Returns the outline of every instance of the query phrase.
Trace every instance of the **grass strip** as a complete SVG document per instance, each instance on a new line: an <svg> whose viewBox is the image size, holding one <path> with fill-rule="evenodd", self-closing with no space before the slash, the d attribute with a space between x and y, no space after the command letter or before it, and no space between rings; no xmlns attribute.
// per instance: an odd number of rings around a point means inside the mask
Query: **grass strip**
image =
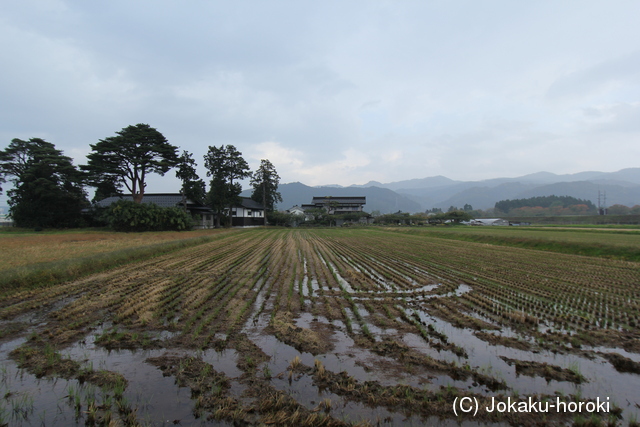
<svg viewBox="0 0 640 427"><path fill-rule="evenodd" d="M112 252L97 254L85 257L47 262L33 264L3 271L0 280L0 297L6 297L18 291L27 290L50 286L91 274L137 261L145 260L179 250L207 243L228 236L228 233L211 236L204 236L175 241L159 243L140 247L122 249Z"/></svg>
<svg viewBox="0 0 640 427"><path fill-rule="evenodd" d="M583 243L558 241L543 239L535 239L523 237L498 236L494 235L484 235L456 233L436 232L434 233L424 232L415 234L435 238L488 244L515 247L568 254L597 257L620 260L638 262L640 261L640 248L636 247L606 245L599 243ZM402 232L402 230L394 231L388 229L384 231L397 232Z"/></svg>

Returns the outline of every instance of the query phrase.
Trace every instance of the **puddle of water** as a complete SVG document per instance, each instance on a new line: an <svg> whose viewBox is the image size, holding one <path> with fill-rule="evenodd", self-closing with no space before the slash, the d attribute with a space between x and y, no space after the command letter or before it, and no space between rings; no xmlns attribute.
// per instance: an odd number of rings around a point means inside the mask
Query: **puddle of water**
<svg viewBox="0 0 640 427"><path fill-rule="evenodd" d="M296 356L300 357L302 363L308 366L313 366L316 359L323 363L326 369L333 372L346 371L358 381L377 381L381 384L390 386L401 384L423 387L427 379L413 374L394 372L376 368L376 364L396 364L393 359L375 354L356 346L352 339L341 331L334 331L333 336L335 347L332 353L314 356L309 353L301 352L272 336L255 331L248 333L250 339L272 358L258 367L263 370L267 367L272 373L271 384L294 397L299 403L309 409L315 409L325 397L331 400L332 407L330 414L335 417L349 421L367 420L385 425L433 425L438 426L479 425L445 421L429 417L427 424L419 417L415 416L407 418L403 414L389 411L382 407L372 408L360 403L349 401L327 390L320 390L314 385L311 377L306 375L294 376L290 384L287 371L290 361ZM305 312L296 322L298 326L308 328L312 326L314 317ZM373 370L368 372L365 368L357 364L357 361L364 362ZM314 321L328 324L327 318L319 317ZM340 321L334 321L334 325L339 326ZM447 384L453 384L449 377L449 382L442 381ZM468 384L460 382L464 387L468 388ZM440 388L436 383L434 389Z"/></svg>
<svg viewBox="0 0 640 427"><path fill-rule="evenodd" d="M327 324L329 323L327 319L323 316L319 316L315 317L312 313L306 312L302 312L298 318L294 319L294 323L299 327L310 329L312 325L312 322L321 322Z"/></svg>
<svg viewBox="0 0 640 427"><path fill-rule="evenodd" d="M299 282L299 292L305 297L309 297L308 276L305 274L302 279L303 280Z"/></svg>
<svg viewBox="0 0 640 427"><path fill-rule="evenodd" d="M482 314L472 311L468 311L464 313L470 317L480 320L501 330L506 331L508 331L505 333L511 333L512 330L515 333L511 328L502 326L502 325L497 324L494 320L482 315ZM502 332L499 333L502 335ZM484 331L487 332L489 331Z"/></svg>
<svg viewBox="0 0 640 427"><path fill-rule="evenodd" d="M382 337L389 334L393 334L397 332L395 329L389 328L384 328L384 329L375 325L371 322L365 317L363 316L364 320L366 323L369 330L375 339L377 341L381 341Z"/></svg>
<svg viewBox="0 0 640 427"><path fill-rule="evenodd" d="M534 353L498 345L492 345L474 336L472 330L457 328L447 322L431 316L421 310L416 310L422 321L434 325L435 329L446 334L449 342L459 345L467 351L469 364L480 372L505 381L509 387L519 393L530 394L542 393L551 394L558 392L566 394L579 394L584 398L607 400L606 397L625 410L626 420L632 414L637 414L636 404L640 405L640 396L637 392L640 388L640 375L618 372L604 359L597 357L592 360L574 355L555 354L548 351ZM582 373L589 382L581 384L551 380L547 382L544 378L516 375L514 366L510 366L499 356L503 356L513 359L551 364ZM606 352L613 351L620 352L616 349L607 349L602 347ZM432 357L447 360L447 357L436 357L431 353Z"/></svg>
<svg viewBox="0 0 640 427"><path fill-rule="evenodd" d="M355 293L354 289L351 286L348 281L341 276L338 272L336 268L330 263L331 267L332 265L333 272L338 280L339 286L345 291L351 294Z"/></svg>
<svg viewBox="0 0 640 427"><path fill-rule="evenodd" d="M437 284L435 285L427 285L417 289L407 289L388 292L377 292L372 295L365 293L358 293L352 298L355 300L364 300L383 301L387 299L390 299L403 302L405 305L418 306L420 302L426 300L434 298L457 297L473 290L474 289L465 284L461 284L453 291L443 294L429 294L419 293L424 291L425 288L435 289L441 286L441 284ZM410 296L409 300L406 299Z"/></svg>
<svg viewBox="0 0 640 427"><path fill-rule="evenodd" d="M468 284L461 283L456 290L452 292L452 293L447 294L447 296L453 296L450 294L455 294L455 296L460 296L473 290L471 286L467 285Z"/></svg>
<svg viewBox="0 0 640 427"><path fill-rule="evenodd" d="M246 331L250 339L272 358L258 367L262 370L268 368L272 373L271 383L277 388L290 394L301 404L309 409L315 409L324 398L330 399L332 404L331 415L349 421L368 420L391 425L425 425L425 421L417 417L406 418L403 414L391 412L382 407L372 408L359 403L346 401L340 396L325 390L320 390L314 385L311 376L297 376L289 383L287 367L294 357L298 356L304 365L313 366L316 359L322 362L326 369L333 372L346 371L360 382L372 380L388 386L403 384L419 387L426 387L435 391L441 387L449 385L476 392L488 392L480 386L473 386L473 380L463 381L455 381L447 376L435 376L427 374L409 374L400 370L393 372L387 367L398 363L393 359L378 355L357 346L349 336L340 330L334 330L332 340L336 346L332 353L314 356L310 353L300 352L293 347L280 341L274 336L262 333L261 327L250 327ZM314 323L319 322L329 324L328 320L321 316L315 317L310 313L303 313L294 321L298 327L313 328ZM442 426L465 425L472 426L485 424L472 422L442 421L436 418L429 418L428 425ZM345 327L341 321L334 321L333 325L339 328ZM357 361L371 367L371 371L356 363ZM358 308L366 313L363 307Z"/></svg>
<svg viewBox="0 0 640 427"><path fill-rule="evenodd" d="M410 347L422 353L435 359L447 362L455 362L461 364L465 363L465 359L456 355L452 352L447 350L438 350L431 347L425 342L424 338L416 334L410 333L405 333L402 337L402 341Z"/></svg>
<svg viewBox="0 0 640 427"><path fill-rule="evenodd" d="M412 289L406 290L400 290L397 292L404 293L413 293L426 292L430 292L436 289L442 285L441 283L436 283L438 284L434 284L426 285Z"/></svg>
<svg viewBox="0 0 640 427"><path fill-rule="evenodd" d="M76 344L60 352L63 357L68 357L96 370L102 369L121 373L129 382L123 396L131 407L137 410L138 421L151 425L173 425L176 420L183 425L212 424L196 418L193 413L194 404L189 388L177 386L173 377L164 377L161 370L145 362L147 358L160 356L167 353L166 349L133 351L129 350L109 351L95 346L95 333L87 336L84 344ZM76 412L69 398L70 390L76 390L82 397L83 411L87 410L85 396L90 394L95 395L98 403L102 402L102 390L89 384L81 384L76 380L50 379L39 379L18 367L8 356L11 351L24 343L27 339L21 338L0 345L0 360L2 360L3 370L0 386L3 396L8 392L13 393L13 399L24 399L31 408L37 408L37 414L34 410L25 418L11 418L11 425L84 425L84 418L76 419ZM201 357L204 361L213 365L214 369L232 378L238 377L241 373L236 366L236 352L232 350L196 352L186 351L170 351L171 354ZM231 394L240 396L244 389L232 380ZM117 419L117 409L114 403L112 412ZM224 421L213 425L230 425Z"/></svg>
<svg viewBox="0 0 640 427"><path fill-rule="evenodd" d="M328 413L333 417L350 422L355 422L367 420L374 425L410 425L421 426L425 425L425 421L416 416L406 418L402 413L391 412L382 407L378 407L372 408L361 403L347 400L341 396L327 390L322 390L313 384L313 378L307 375L295 376L291 383L285 378L275 378L271 380L271 384L278 389L284 391L295 398L300 404L310 410L317 408L320 403L325 399L329 399L331 403L331 408ZM431 425L441 425L436 423Z"/></svg>
<svg viewBox="0 0 640 427"><path fill-rule="evenodd" d="M200 356L207 362L212 364L215 369L228 375L227 371L234 377L239 375L235 363L235 352L229 350L219 354L212 350L205 352L154 350L144 350L132 351L128 350L108 351L89 344L75 346L62 353L76 360L89 360L93 365L94 369L104 369L121 373L129 382L123 396L134 406L138 408L138 420L154 425L172 422L177 419L184 425L201 422L193 416L194 403L191 399L191 393L189 388L176 386L174 377L164 377L161 370L145 362L148 357L158 357L167 353L182 356Z"/></svg>
<svg viewBox="0 0 640 427"><path fill-rule="evenodd" d="M333 330L331 339L334 344L334 350L330 353L313 356L312 353L300 352L293 347L278 340L275 336L262 333L262 329L253 327L246 330L247 336L267 354L272 358L265 364L275 376L286 371L290 362L294 357L299 356L302 363L308 366L314 366L315 359L321 361L325 368L333 372L339 372L346 371L358 381L378 381L384 385L395 385L399 379L398 375L410 378L410 374L401 374L388 372L387 369L377 369L375 365L384 366L397 363L393 360L376 354L357 346L353 340L341 330ZM301 327L312 328L313 318L311 314L306 314L297 319L296 324ZM333 321L333 325L337 328L345 330L344 324L340 321ZM316 321L329 324L326 318L319 316ZM355 362L364 363L372 369L366 369Z"/></svg>
<svg viewBox="0 0 640 427"><path fill-rule="evenodd" d="M311 296L312 296L317 294L320 287L320 286L316 278L314 276L311 280Z"/></svg>
<svg viewBox="0 0 640 427"><path fill-rule="evenodd" d="M254 303L253 306L256 307L261 307L264 302L269 296L267 290L268 292L268 286L264 286L264 279L260 278L258 283L256 287L259 290Z"/></svg>
<svg viewBox="0 0 640 427"><path fill-rule="evenodd" d="M590 350L595 352L608 353L617 353L638 363L640 363L640 354L636 353L631 353L621 348L614 348L599 346L595 347L583 346L584 350Z"/></svg>
<svg viewBox="0 0 640 427"><path fill-rule="evenodd" d="M361 327L356 318L351 308L352 307L344 307L344 310L346 314L350 321L352 331L355 333L360 333L361 331Z"/></svg>
<svg viewBox="0 0 640 427"><path fill-rule="evenodd" d="M236 351L232 349L226 349L220 352L210 349L196 354L205 362L211 364L216 371L225 373L225 375L231 379L237 379L244 373L236 366L238 355Z"/></svg>

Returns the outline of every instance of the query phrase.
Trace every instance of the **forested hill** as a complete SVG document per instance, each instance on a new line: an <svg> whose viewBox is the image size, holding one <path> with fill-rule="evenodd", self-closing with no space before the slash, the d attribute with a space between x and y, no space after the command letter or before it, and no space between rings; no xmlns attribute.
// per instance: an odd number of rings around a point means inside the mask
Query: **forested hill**
<svg viewBox="0 0 640 427"><path fill-rule="evenodd" d="M595 210L595 205L589 200L580 199L569 196L558 196L553 195L549 196L532 197L524 199L504 200L495 203L495 208L505 213L509 213L511 210L526 207L541 207L546 208L556 206L566 208L570 206L581 205L586 205L591 210Z"/></svg>

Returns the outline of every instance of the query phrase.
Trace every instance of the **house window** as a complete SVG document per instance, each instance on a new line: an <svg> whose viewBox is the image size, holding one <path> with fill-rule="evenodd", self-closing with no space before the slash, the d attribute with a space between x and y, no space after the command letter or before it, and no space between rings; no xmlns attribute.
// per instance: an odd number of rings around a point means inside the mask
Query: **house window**
<svg viewBox="0 0 640 427"><path fill-rule="evenodd" d="M236 210L232 210L232 216L237 216L237 214Z"/></svg>

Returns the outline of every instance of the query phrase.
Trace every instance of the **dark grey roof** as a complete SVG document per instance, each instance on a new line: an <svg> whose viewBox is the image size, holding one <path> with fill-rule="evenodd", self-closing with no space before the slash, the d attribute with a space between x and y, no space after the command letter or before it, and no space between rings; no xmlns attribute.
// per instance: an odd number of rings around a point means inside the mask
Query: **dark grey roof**
<svg viewBox="0 0 640 427"><path fill-rule="evenodd" d="M143 196L142 203L152 203L162 207L174 207L182 203L182 195L178 193L150 193ZM133 201L133 197L130 195L124 195L120 196L115 196L109 197L95 203L96 206L103 207L107 207L118 201L123 200ZM209 208L191 200L187 199L187 209L195 209L205 211L211 210Z"/></svg>
<svg viewBox="0 0 640 427"><path fill-rule="evenodd" d="M264 208L262 204L257 202L250 198L246 197L242 197L242 199L241 206L245 208L250 209L263 210Z"/></svg>
<svg viewBox="0 0 640 427"><path fill-rule="evenodd" d="M142 203L153 203L161 207L171 207L175 206L182 201L182 195L175 193L166 193L164 194L145 194L142 200ZM108 206L120 200L124 200L133 201L133 197L130 195L123 195L121 196L115 196L109 197L98 202L95 204L102 207Z"/></svg>
<svg viewBox="0 0 640 427"><path fill-rule="evenodd" d="M313 197L312 204L321 204L333 202L336 202L344 204L366 204L366 197L362 196L324 196L320 197Z"/></svg>
<svg viewBox="0 0 640 427"><path fill-rule="evenodd" d="M99 201L95 202L95 205L99 207L107 207L116 202L120 200L126 200L131 201L133 200L132 196L128 195L130 196L114 196L108 197Z"/></svg>

